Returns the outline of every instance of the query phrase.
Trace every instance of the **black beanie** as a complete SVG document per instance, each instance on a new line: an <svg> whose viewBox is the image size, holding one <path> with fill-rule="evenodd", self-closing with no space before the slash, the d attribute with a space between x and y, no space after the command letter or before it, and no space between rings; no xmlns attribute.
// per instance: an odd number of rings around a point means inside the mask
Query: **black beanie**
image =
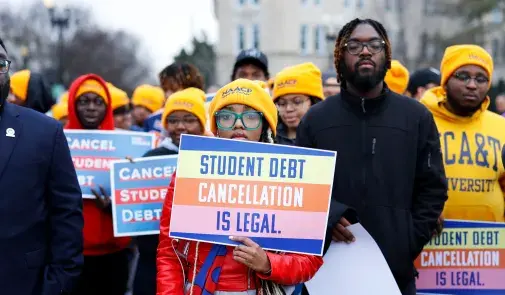
<svg viewBox="0 0 505 295"><path fill-rule="evenodd" d="M414 95L417 91L418 87L424 87L428 84L433 83L439 86L441 78L440 73L441 72L434 68L426 68L415 71L410 77L409 82L407 89L410 94Z"/></svg>

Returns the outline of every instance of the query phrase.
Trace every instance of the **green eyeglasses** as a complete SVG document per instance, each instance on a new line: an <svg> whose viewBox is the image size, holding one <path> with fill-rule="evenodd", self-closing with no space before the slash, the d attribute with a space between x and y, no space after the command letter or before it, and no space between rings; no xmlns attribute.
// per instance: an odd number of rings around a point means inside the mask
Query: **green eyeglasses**
<svg viewBox="0 0 505 295"><path fill-rule="evenodd" d="M263 116L263 113L255 111L248 111L241 113L237 113L225 110L215 112L215 116L217 127L222 130L230 130L234 128L238 119L240 119L243 126L245 130L255 130L259 128L261 124Z"/></svg>

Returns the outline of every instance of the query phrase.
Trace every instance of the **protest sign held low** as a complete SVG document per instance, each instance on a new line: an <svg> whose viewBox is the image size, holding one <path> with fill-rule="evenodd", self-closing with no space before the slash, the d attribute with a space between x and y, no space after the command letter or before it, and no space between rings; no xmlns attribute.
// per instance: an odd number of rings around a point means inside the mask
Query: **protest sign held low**
<svg viewBox="0 0 505 295"><path fill-rule="evenodd" d="M492 295L505 294L505 236L505 223L480 222L451 220L445 220L444 229L441 235L432 239L415 261L415 265L419 273L419 277L416 284L418 292L424 294L484 295Z"/></svg>
<svg viewBox="0 0 505 295"><path fill-rule="evenodd" d="M110 196L110 166L112 161L129 157L139 157L149 150L154 148L155 140L155 136L149 133L126 131L75 130L64 130L67 139L75 169L77 173L78 179L82 192L83 198L96 198L90 191L93 189L100 191L98 186L102 186Z"/></svg>
<svg viewBox="0 0 505 295"><path fill-rule="evenodd" d="M170 237L229 245L237 245L228 238L234 236L244 236L249 237L266 249L279 251L322 255L336 158L335 152L253 142L187 135L182 135L179 153L177 178L173 202L170 229Z"/></svg>
<svg viewBox="0 0 505 295"><path fill-rule="evenodd" d="M127 236L134 236L155 234L159 234L159 224L164 200L167 192L171 177L175 170L177 162L177 155L169 155L134 159L133 162L126 160L112 161L111 170L112 206L113 218L114 236L118 237Z"/></svg>

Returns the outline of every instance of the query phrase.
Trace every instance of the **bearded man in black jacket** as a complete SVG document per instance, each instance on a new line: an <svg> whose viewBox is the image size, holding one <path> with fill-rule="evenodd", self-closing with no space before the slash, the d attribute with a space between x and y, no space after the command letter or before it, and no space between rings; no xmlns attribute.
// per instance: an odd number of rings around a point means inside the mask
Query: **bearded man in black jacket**
<svg viewBox="0 0 505 295"><path fill-rule="evenodd" d="M338 151L333 186L332 199L355 209L360 222L373 237L381 249L403 295L416 295L415 279L416 273L413 263L431 237L447 198L447 186L437 128L430 112L417 101L390 91L384 81L385 75L391 64L391 46L385 29L379 22L369 19L355 19L344 26L337 39L334 56L341 92L312 107L305 116L298 128L296 140L298 146ZM351 223L343 217L332 229L333 240L351 243L355 238L346 227Z"/></svg>

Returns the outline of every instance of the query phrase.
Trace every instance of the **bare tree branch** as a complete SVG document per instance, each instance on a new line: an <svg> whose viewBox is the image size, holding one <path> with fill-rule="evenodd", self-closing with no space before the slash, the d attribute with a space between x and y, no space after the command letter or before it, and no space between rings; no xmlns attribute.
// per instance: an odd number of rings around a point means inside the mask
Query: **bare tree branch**
<svg viewBox="0 0 505 295"><path fill-rule="evenodd" d="M80 75L88 73L95 73L100 75L108 81L130 93L140 84L150 80L149 74L151 73L148 56L138 54L141 44L137 37L125 31L112 31L99 27L93 19L91 10L80 6L67 6L71 14L71 21L69 27L65 32L65 37L62 56L59 55L58 46L55 29L51 27L48 11L41 3L38 2L17 12L12 11L8 6L2 6L0 10L0 29L2 33L2 37L7 44L10 55L16 69L21 69L22 60L19 54L20 48L25 46L29 48L30 66L34 69L38 68L49 75L56 72L59 59L63 60L65 84L69 84Z"/></svg>

